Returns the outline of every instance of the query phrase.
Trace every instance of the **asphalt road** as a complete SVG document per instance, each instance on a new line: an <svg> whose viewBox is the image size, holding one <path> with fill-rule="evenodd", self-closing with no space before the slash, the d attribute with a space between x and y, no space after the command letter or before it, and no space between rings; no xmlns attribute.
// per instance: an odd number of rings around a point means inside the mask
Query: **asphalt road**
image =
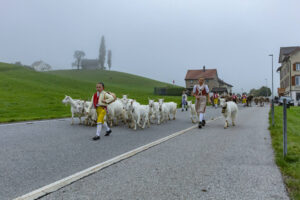
<svg viewBox="0 0 300 200"><path fill-rule="evenodd" d="M163 200L168 199L210 199L214 200L223 199L237 200L274 199L288 199L281 175L273 160L273 151L271 147L271 142L268 130L268 108L254 107L242 110L239 114L236 127L232 127L223 130L223 120L217 120L207 125L204 130L194 129L183 135L179 136L130 158L104 169L44 197L43 200L82 199L157 199Z"/></svg>
<svg viewBox="0 0 300 200"><path fill-rule="evenodd" d="M178 111L177 118L175 121L170 121L165 124L159 125L152 125L149 129L134 131L125 127L113 127L113 132L111 136L107 137L102 136L100 141L92 141L91 139L95 134L96 128L79 125L70 125L70 119L51 120L10 124L0 124L0 145L1 149L0 154L0 200L11 199L20 196L41 187L66 177L77 172L131 150L156 140L193 125L189 118L189 113ZM207 112L206 119L220 115L221 110L208 107Z"/></svg>

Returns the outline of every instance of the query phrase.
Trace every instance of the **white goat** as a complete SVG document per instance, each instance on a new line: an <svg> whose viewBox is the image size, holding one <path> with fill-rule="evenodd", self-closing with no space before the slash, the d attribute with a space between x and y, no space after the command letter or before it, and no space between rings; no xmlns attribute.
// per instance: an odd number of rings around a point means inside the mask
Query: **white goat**
<svg viewBox="0 0 300 200"><path fill-rule="evenodd" d="M235 126L235 121L238 111L238 107L235 102L231 101L225 102L227 101L223 98L221 98L220 101L220 105L222 108L222 112L225 119L225 123L224 128L227 129L225 128L229 127L229 119L230 117L232 121L232 125Z"/></svg>
<svg viewBox="0 0 300 200"><path fill-rule="evenodd" d="M124 115L124 119L125 123L127 123L129 128L133 128L134 124L133 126L132 116L131 114L127 109L128 104L129 100L133 100L132 99L128 99L127 96L127 95L123 95L122 100L121 98L122 105L123 103Z"/></svg>
<svg viewBox="0 0 300 200"><path fill-rule="evenodd" d="M192 104L192 101L188 101L187 103L188 107L190 110L190 117L192 121L192 123L197 123L199 120L195 107L195 104Z"/></svg>
<svg viewBox="0 0 300 200"><path fill-rule="evenodd" d="M177 119L176 118L177 106L177 104L173 102L170 102L164 103L164 99L159 99L159 107L160 119L158 124L160 124L160 123L171 119L170 116L171 113L173 116L173 120Z"/></svg>
<svg viewBox="0 0 300 200"><path fill-rule="evenodd" d="M134 100L129 100L127 105L126 110L131 114L133 122L134 122L134 130L138 129L137 128L137 126L142 127L140 128L144 129L147 123L148 127L150 127L149 116L149 106L147 105L141 105ZM143 125L139 124L142 122L140 121L143 121Z"/></svg>
<svg viewBox="0 0 300 200"><path fill-rule="evenodd" d="M97 114L96 109L92 106L92 102L87 101L85 102L84 103L84 111L86 116L85 121L85 125L89 125L93 126L96 125L97 121Z"/></svg>
<svg viewBox="0 0 300 200"><path fill-rule="evenodd" d="M82 117L84 116L84 101L80 100L76 100L71 98L71 97L66 95L64 99L62 101L65 105L69 104L71 105L71 109L72 119L71 124L74 124L74 118L75 116L79 117L80 123L78 124L81 124L82 123L81 118Z"/></svg>
<svg viewBox="0 0 300 200"><path fill-rule="evenodd" d="M173 102L167 102L165 103L166 105L169 109L169 114L172 114L173 116L173 118L171 119L175 120L176 118L177 107L177 103Z"/></svg>
<svg viewBox="0 0 300 200"><path fill-rule="evenodd" d="M117 99L117 100L107 106L107 120L111 127L115 121L115 125L118 125L118 122L121 118L121 120L125 121L125 110L122 101L119 99Z"/></svg>
<svg viewBox="0 0 300 200"><path fill-rule="evenodd" d="M151 123L151 119L153 120L157 120L157 124L160 120L159 105L159 103L158 102L154 102L154 100L149 99L149 119Z"/></svg>

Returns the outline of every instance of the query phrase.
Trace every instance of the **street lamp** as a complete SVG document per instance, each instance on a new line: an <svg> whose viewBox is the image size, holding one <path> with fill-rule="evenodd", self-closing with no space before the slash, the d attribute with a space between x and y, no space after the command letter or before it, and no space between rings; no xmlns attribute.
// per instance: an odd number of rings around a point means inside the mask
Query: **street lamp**
<svg viewBox="0 0 300 200"><path fill-rule="evenodd" d="M272 126L274 126L274 96L273 81L273 54L268 55L272 57L272 92L271 107L272 121Z"/></svg>

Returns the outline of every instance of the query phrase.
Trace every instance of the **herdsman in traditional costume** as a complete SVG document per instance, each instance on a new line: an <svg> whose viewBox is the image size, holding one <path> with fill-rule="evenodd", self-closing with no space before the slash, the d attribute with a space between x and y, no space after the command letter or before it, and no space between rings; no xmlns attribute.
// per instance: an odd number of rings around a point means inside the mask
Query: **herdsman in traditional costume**
<svg viewBox="0 0 300 200"><path fill-rule="evenodd" d="M214 107L217 108L218 106L219 95L215 92L214 91L213 96Z"/></svg>
<svg viewBox="0 0 300 200"><path fill-rule="evenodd" d="M247 97L246 94L243 94L242 97L242 102L243 106L246 106L247 101Z"/></svg>
<svg viewBox="0 0 300 200"><path fill-rule="evenodd" d="M203 78L199 78L199 84L194 85L193 90L193 95L196 99L195 104L195 108L197 113L199 117L199 122L198 127L201 128L203 127L201 126L205 126L205 121L204 116L206 108L206 104L208 100L209 104L211 101L209 97L209 89L207 85L205 83L204 85L205 79Z"/></svg>
<svg viewBox="0 0 300 200"><path fill-rule="evenodd" d="M232 99L236 104L237 102L237 95L236 97L235 93L233 93L232 98Z"/></svg>
<svg viewBox="0 0 300 200"><path fill-rule="evenodd" d="M186 91L183 91L182 96L182 112L183 112L185 108L187 112L187 98L188 98L185 92Z"/></svg>
<svg viewBox="0 0 300 200"><path fill-rule="evenodd" d="M108 92L104 91L104 83L100 82L96 84L96 88L97 92L93 95L91 102L92 102L92 107L93 105L96 110L97 114L97 127L96 136L92 138L94 139L92 140L99 140L100 138L101 131L102 127L102 125L106 128L106 132L105 136L109 136L110 135L112 131L107 124L106 120L107 108L108 104L112 103L115 99L115 96L111 94ZM91 108L90 106L89 111Z"/></svg>

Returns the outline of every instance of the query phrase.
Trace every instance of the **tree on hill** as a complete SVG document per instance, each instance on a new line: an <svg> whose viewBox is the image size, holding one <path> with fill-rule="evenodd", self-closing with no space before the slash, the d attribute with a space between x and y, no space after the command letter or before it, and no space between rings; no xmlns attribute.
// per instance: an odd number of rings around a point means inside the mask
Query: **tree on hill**
<svg viewBox="0 0 300 200"><path fill-rule="evenodd" d="M99 51L99 63L100 69L105 69L105 65L104 67L106 54L105 39L103 35L101 38L101 41Z"/></svg>
<svg viewBox="0 0 300 200"><path fill-rule="evenodd" d="M250 90L250 94L251 94L256 97L261 96L270 96L271 94L271 89L267 87L263 86L259 89L252 89Z"/></svg>
<svg viewBox="0 0 300 200"><path fill-rule="evenodd" d="M75 58L75 62L71 64L73 65L71 66L76 66L77 68L77 70L79 70L81 65L81 62L83 58L85 55L86 54L82 51L78 50L77 49L74 53L73 57Z"/></svg>
<svg viewBox="0 0 300 200"><path fill-rule="evenodd" d="M111 50L108 50L108 57L107 62L109 70L111 70L111 60L112 54Z"/></svg>

